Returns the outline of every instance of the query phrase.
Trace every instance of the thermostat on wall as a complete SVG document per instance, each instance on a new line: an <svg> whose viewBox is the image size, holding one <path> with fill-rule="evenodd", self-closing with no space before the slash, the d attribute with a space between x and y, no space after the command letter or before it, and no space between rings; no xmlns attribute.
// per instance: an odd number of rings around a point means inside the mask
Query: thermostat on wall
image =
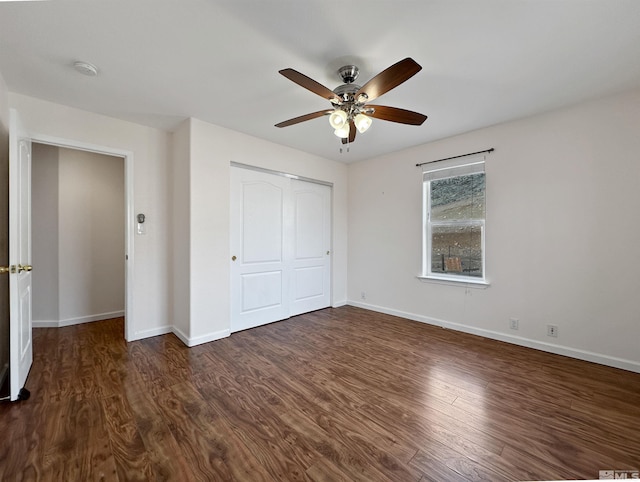
<svg viewBox="0 0 640 482"><path fill-rule="evenodd" d="M146 228L144 223L146 219L145 214L141 213L137 215L137 225L136 234L141 235L147 234L146 233Z"/></svg>

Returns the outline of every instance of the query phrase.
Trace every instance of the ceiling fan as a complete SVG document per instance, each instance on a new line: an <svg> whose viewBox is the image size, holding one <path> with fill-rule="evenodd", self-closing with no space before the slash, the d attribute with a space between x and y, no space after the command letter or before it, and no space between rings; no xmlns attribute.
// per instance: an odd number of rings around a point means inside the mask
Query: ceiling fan
<svg viewBox="0 0 640 482"><path fill-rule="evenodd" d="M314 80L290 68L279 70L280 74L299 85L331 102L332 108L311 113L284 121L274 125L280 128L328 115L330 124L335 130L335 135L342 139L343 144L355 142L356 132L364 133L370 126L373 118L409 125L420 125L428 118L424 114L394 107L366 104L401 84L419 72L422 67L409 57L400 61L381 72L362 86L354 83L359 74L359 68L354 65L347 65L340 68L338 74L344 83L332 91Z"/></svg>

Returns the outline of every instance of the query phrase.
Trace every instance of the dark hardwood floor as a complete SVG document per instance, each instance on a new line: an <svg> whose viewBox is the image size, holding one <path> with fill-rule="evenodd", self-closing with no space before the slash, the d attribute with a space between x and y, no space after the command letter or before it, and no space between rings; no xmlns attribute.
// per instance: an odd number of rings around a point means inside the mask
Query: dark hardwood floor
<svg viewBox="0 0 640 482"><path fill-rule="evenodd" d="M123 339L122 318L58 329L34 329L34 363L26 386L32 394L28 402L0 403L0 480L108 481L151 480L235 480L258 481L311 480L420 481L598 479L599 471L640 469L640 375L346 306L323 310L236 334L222 340L188 349L172 334L127 344Z"/></svg>

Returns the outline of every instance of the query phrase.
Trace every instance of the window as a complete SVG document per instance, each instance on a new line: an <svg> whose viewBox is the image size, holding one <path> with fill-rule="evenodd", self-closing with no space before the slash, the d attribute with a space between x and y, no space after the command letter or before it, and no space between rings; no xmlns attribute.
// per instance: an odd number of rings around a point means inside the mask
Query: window
<svg viewBox="0 0 640 482"><path fill-rule="evenodd" d="M484 156L468 159L456 159L455 162L426 164L423 167L424 198L423 203L424 214L423 247L423 277L455 281L478 283L486 283L485 274L485 185Z"/></svg>

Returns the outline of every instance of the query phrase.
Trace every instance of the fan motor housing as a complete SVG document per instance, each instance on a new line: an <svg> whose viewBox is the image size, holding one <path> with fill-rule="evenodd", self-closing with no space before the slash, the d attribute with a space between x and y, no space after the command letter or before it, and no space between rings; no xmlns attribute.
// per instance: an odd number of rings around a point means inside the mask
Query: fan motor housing
<svg viewBox="0 0 640 482"><path fill-rule="evenodd" d="M361 87L359 85L351 83L347 83L339 86L332 91L346 102L353 102L355 99L355 95Z"/></svg>

